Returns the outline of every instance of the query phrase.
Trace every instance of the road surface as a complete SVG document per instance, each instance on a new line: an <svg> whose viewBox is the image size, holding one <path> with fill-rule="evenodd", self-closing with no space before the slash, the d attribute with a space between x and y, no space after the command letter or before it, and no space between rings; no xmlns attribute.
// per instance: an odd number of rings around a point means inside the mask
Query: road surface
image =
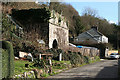
<svg viewBox="0 0 120 80"><path fill-rule="evenodd" d="M102 61L90 64L80 67L69 69L71 70L64 71L54 76L50 76L49 79L70 79L68 80L73 79L78 79L83 78L81 79L86 78L117 78L118 76L118 61L116 60L100 60Z"/></svg>

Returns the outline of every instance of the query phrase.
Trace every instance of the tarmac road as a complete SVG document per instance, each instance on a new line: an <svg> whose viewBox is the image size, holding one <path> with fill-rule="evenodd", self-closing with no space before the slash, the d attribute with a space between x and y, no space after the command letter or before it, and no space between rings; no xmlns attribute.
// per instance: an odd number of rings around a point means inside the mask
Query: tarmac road
<svg viewBox="0 0 120 80"><path fill-rule="evenodd" d="M71 70L64 71L54 76L50 76L49 79L70 79L68 80L72 79L76 79L87 78L118 78L118 60L100 60L102 61L90 64L80 67L69 69Z"/></svg>

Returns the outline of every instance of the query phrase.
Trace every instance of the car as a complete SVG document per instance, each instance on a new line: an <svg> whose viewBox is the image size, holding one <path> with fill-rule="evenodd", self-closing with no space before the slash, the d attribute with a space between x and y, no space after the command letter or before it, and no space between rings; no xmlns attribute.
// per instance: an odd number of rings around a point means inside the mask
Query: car
<svg viewBox="0 0 120 80"><path fill-rule="evenodd" d="M110 58L118 59L119 57L118 53L111 53L110 56Z"/></svg>

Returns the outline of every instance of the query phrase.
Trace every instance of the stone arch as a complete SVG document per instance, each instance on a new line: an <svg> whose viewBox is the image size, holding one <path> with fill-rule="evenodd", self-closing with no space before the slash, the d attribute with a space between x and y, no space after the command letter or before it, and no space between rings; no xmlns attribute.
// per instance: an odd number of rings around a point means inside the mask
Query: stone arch
<svg viewBox="0 0 120 80"><path fill-rule="evenodd" d="M53 40L52 48L53 48L57 49L58 47L58 43L56 39Z"/></svg>

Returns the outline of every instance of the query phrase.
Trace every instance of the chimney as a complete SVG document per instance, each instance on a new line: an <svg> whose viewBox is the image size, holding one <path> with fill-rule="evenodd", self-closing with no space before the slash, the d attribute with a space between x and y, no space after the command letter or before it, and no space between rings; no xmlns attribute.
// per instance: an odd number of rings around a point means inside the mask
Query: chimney
<svg viewBox="0 0 120 80"><path fill-rule="evenodd" d="M98 27L96 26L92 26L91 29L96 29L98 32Z"/></svg>

